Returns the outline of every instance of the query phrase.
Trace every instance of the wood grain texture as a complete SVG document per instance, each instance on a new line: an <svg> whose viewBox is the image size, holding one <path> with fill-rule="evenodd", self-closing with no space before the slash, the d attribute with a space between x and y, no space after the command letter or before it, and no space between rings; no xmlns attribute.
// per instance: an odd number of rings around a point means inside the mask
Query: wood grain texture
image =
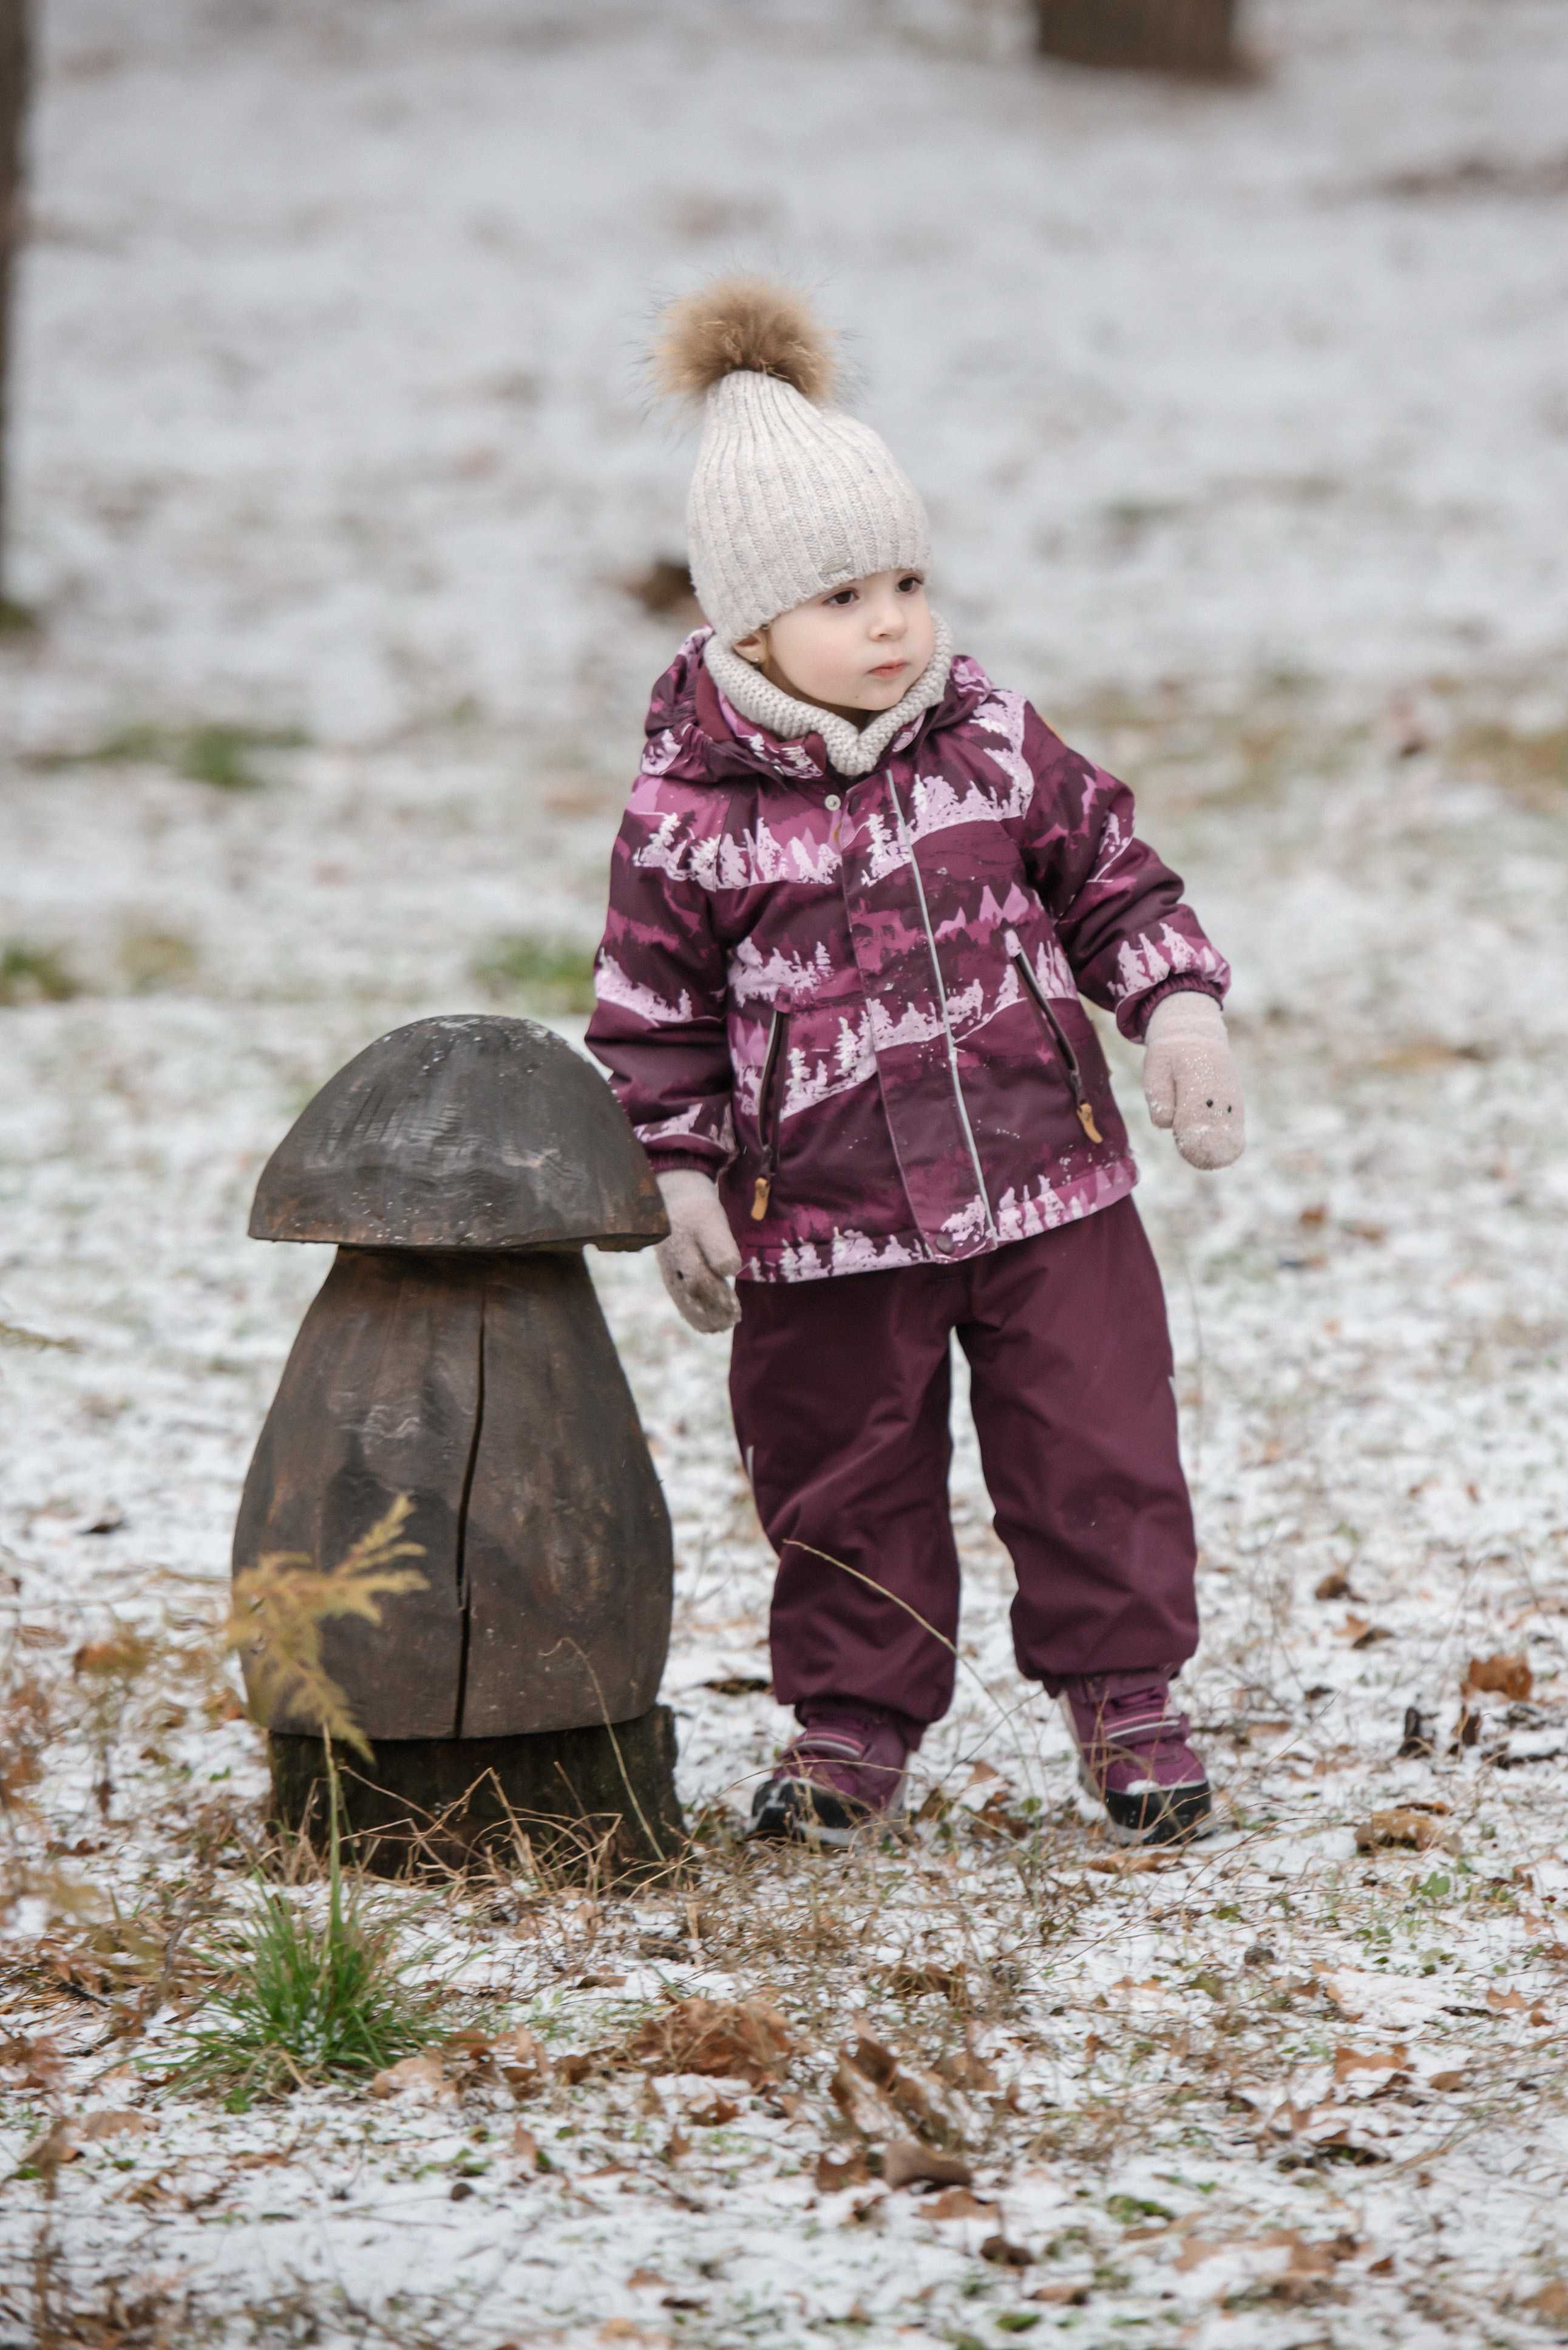
<svg viewBox="0 0 1568 2350"><path fill-rule="evenodd" d="M463 1534L470 1640L462 1731L469 1738L632 1719L653 1706L666 1659L671 1617L673 1563L670 1519L631 1395L583 1257L496 1259L485 1289L483 1408Z"/></svg>
<svg viewBox="0 0 1568 2350"><path fill-rule="evenodd" d="M327 1081L275 1150L260 1179L248 1230L255 1239L348 1243L381 1249L531 1250L584 1245L636 1249L665 1238L669 1228L651 1169L603 1076L552 1031L529 1020L475 1014L420 1020L379 1038Z"/></svg>
<svg viewBox="0 0 1568 2350"><path fill-rule="evenodd" d="M680 1850L685 1830L674 1783L676 1741L670 1709L658 1705L635 1720L597 1727L514 1737L379 1742L371 1763L337 1754L343 1824L353 1860L379 1874L399 1875L421 1862L460 1866L472 1861L526 1862L519 1839L526 1835L533 1856L553 1870L596 1876L608 1875L637 1874L667 1862ZM275 1811L279 1823L325 1846L330 1796L322 1741L276 1732L269 1739Z"/></svg>
<svg viewBox="0 0 1568 2350"><path fill-rule="evenodd" d="M478 1419L485 1263L343 1250L306 1313L260 1436L243 1492L233 1549L235 1572L275 1552L301 1553L319 1568L330 1569L405 1492L414 1503L404 1538L423 1545L424 1556L408 1563L426 1578L422 1588L383 1602L380 1627L351 1618L323 1626L323 1660L368 1737L452 1738L457 1731L465 1638L459 1590L462 1500ZM268 1726L310 1731L318 1723L283 1716Z"/></svg>
<svg viewBox="0 0 1568 2350"><path fill-rule="evenodd" d="M379 1627L352 1617L323 1625L323 1661L371 1742L511 1736L633 1719L653 1705L668 1649L673 1572L670 1520L628 1387L581 1254L443 1255L342 1248L290 1355L247 1477L234 1538L235 1571L273 1552L297 1552L327 1570L406 1492L414 1503L405 1537L424 1545L422 1589L383 1602ZM306 1733L318 1723L278 1711L268 1727Z"/></svg>

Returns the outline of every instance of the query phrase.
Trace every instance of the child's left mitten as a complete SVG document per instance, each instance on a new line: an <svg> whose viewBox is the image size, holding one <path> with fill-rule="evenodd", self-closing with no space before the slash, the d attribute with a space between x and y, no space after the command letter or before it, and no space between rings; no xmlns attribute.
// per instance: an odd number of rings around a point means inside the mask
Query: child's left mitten
<svg viewBox="0 0 1568 2350"><path fill-rule="evenodd" d="M1144 1088L1151 1119L1158 1128L1171 1128L1180 1154L1194 1166L1210 1171L1233 1163L1245 1146L1244 1111L1240 1083L1220 1007L1211 995L1194 990L1182 990L1162 999L1150 1016L1145 1035Z"/></svg>

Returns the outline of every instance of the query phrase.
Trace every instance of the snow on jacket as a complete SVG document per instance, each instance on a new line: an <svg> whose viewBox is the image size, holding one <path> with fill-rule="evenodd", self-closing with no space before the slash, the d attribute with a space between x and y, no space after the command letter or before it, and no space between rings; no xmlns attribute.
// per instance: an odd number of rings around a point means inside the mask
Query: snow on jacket
<svg viewBox="0 0 1568 2350"><path fill-rule="evenodd" d="M715 1177L743 1258L742 1278L786 1282L974 1256L1109 1205L1133 1188L1137 1171L1083 993L1137 1038L1158 999L1180 986L1223 995L1230 972L1182 900L1180 881L1134 833L1131 792L1059 741L1021 694L995 687L972 659L955 659L942 701L910 722L868 775L851 781L831 768L820 736L784 742L737 713L705 668L701 629L687 639L651 698L646 750L617 842L588 1040L657 1170L697 1166Z"/></svg>

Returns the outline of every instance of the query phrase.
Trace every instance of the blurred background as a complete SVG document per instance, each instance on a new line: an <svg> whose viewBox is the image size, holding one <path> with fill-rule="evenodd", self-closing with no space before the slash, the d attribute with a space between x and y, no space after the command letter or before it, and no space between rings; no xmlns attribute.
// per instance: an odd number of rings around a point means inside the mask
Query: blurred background
<svg viewBox="0 0 1568 2350"><path fill-rule="evenodd" d="M633 768L645 691L689 619L678 596L691 432L646 400L639 361L655 300L735 262L799 276L846 338L857 400L923 484L937 528L936 594L967 648L1060 718L1320 686L1369 723L1437 680L1524 687L1551 673L1568 637L1568 365L1563 330L1568 181L1568 38L1558 0L1251 0L1237 13L1228 79L1104 71L1039 54L1038 40L1187 22L1194 62L1216 63L1226 0L669 0L656 7L604 0L48 0L38 9L30 192L17 271L7 586L16 623L0 643L7 827L5 935L78 984L270 989L313 972L423 988L455 931L517 929L523 836L564 891L556 927L587 941L607 813Z"/></svg>

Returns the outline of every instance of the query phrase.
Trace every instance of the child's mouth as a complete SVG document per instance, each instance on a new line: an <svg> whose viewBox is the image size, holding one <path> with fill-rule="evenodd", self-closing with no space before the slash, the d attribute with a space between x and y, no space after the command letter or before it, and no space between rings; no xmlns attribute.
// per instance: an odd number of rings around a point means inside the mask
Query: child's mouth
<svg viewBox="0 0 1568 2350"><path fill-rule="evenodd" d="M873 669L870 673L873 677L888 678L898 675L909 664L902 659L882 664Z"/></svg>

